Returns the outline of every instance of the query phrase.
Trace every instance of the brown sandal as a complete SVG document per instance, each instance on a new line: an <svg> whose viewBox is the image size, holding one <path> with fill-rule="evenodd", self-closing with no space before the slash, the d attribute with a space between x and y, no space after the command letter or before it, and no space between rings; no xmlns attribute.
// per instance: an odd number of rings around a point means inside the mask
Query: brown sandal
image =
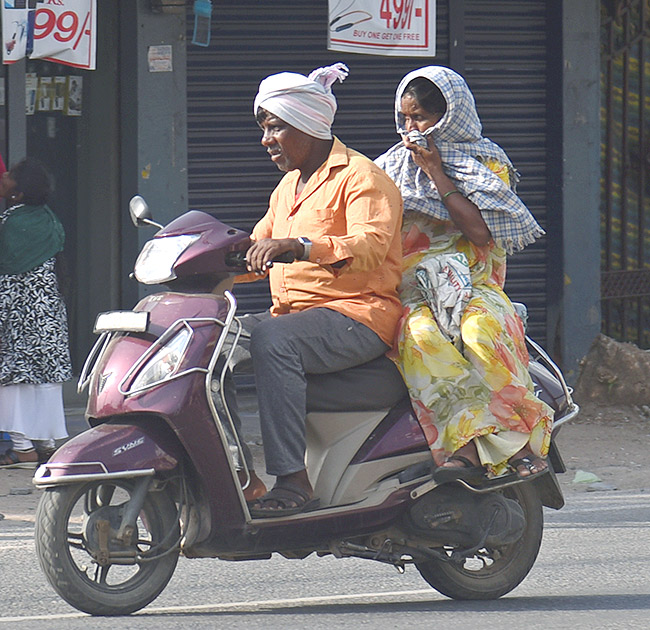
<svg viewBox="0 0 650 630"><path fill-rule="evenodd" d="M287 516L312 510L317 508L321 502L316 498L311 498L305 489L295 484L286 481L281 484L277 484L274 488L263 496L248 504L251 516L256 518L279 517ZM271 507L270 503L274 503L277 507Z"/></svg>
<svg viewBox="0 0 650 630"><path fill-rule="evenodd" d="M487 472L485 466L478 466L466 457L456 454L454 454L447 458L446 462L453 461L459 461L463 466L450 466L446 467L442 465L435 469L433 473L433 477L436 482L441 484L459 480L468 481L477 481L483 478Z"/></svg>
<svg viewBox="0 0 650 630"><path fill-rule="evenodd" d="M531 479L548 471L548 465L544 458L530 454L510 461L509 464L520 479ZM518 468L523 467L529 473L522 475ZM541 469L538 462L545 464Z"/></svg>

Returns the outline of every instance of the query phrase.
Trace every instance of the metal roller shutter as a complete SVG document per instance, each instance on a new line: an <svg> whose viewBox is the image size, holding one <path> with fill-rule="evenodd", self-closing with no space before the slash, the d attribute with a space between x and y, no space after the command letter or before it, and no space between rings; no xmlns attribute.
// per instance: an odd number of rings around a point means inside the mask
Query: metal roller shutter
<svg viewBox="0 0 650 630"><path fill-rule="evenodd" d="M518 192L543 228L547 223L547 132L547 44L547 3L542 0L486 2L478 0L466 0L465 5L464 27L465 39L465 60L464 75L475 95L485 134L504 148L522 176ZM529 310L531 335L539 341L546 344L546 326L547 290L546 286L547 240L542 239L509 259L506 290L512 299L526 303Z"/></svg>
<svg viewBox="0 0 650 630"><path fill-rule="evenodd" d="M260 80L272 73L286 71L304 72L342 60L351 70L347 81L334 87L339 106L333 132L344 142L373 159L396 141L393 114L394 91L401 77L414 68L431 63L449 66L449 14L447 2L437 0L437 57L430 59L381 57L330 52L326 48L327 1L310 2L266 0L222 0L214 5L212 39L209 48L188 45L188 134L190 207L213 212L224 222L249 230L266 210L268 197L281 176L259 143L260 134L252 114L252 103ZM465 74L474 92L487 135L504 146L524 176L520 191L541 223L545 220L545 23L544 2L530 0L526 2L466 2L464 14L465 42ZM543 243L529 248L510 262L508 286L513 298L529 303L534 335L544 342L545 252ZM242 312L261 310L269 304L268 288L260 282L237 288Z"/></svg>

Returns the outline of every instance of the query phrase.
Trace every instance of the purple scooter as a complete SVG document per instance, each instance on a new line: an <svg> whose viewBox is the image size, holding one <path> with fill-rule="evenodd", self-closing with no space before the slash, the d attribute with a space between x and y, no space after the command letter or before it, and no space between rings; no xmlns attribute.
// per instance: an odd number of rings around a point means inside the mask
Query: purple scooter
<svg viewBox="0 0 650 630"><path fill-rule="evenodd" d="M526 481L512 474L475 485L461 481L439 485L432 479L430 450L413 412L402 379L392 362L384 357L341 373L308 377L307 470L321 506L317 510L280 518L251 518L243 493L247 483L242 448L227 402L226 383L242 333L231 288L236 275L243 273L249 236L203 212L190 211L163 227L154 222L143 198L135 196L129 207L135 225L153 224L161 229L144 247L135 265L135 277L142 283L168 286L171 290L144 297L133 310L101 313L94 329L100 335L80 374L79 389L89 388L86 416L91 428L64 444L36 473L35 484L45 489L36 516L36 546L41 566L54 589L75 608L94 615L125 615L148 605L166 587L180 557L236 560L269 559L273 553L300 560L311 554L366 558L394 565L401 572L412 563L431 586L449 597L460 599L494 599L515 588L529 572L540 548L543 526L542 504L559 510L565 503L554 473L566 470L554 442L551 449L549 471ZM532 343L531 373L539 396L556 410L555 431L579 411L560 372L540 347Z"/></svg>

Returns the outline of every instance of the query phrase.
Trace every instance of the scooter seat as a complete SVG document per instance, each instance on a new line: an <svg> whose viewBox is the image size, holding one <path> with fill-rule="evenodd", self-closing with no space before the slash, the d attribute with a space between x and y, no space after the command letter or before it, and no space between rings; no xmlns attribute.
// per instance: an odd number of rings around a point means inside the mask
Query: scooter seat
<svg viewBox="0 0 650 630"><path fill-rule="evenodd" d="M393 361L382 355L382 356L369 362L338 372L323 374L307 374L307 412L367 411L391 408L409 394L400 373Z"/></svg>

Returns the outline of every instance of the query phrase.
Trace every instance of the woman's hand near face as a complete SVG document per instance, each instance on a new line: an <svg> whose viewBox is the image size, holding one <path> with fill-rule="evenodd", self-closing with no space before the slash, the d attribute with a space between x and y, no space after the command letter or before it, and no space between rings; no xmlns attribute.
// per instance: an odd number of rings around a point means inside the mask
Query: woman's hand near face
<svg viewBox="0 0 650 630"><path fill-rule="evenodd" d="M421 168L427 175L431 179L435 182L436 176L440 174L444 175L441 158L432 136L433 135L425 136L428 143L428 149L410 141L407 136L403 136L404 146L411 151L415 164Z"/></svg>
<svg viewBox="0 0 650 630"><path fill-rule="evenodd" d="M254 242L246 252L247 269L260 275L267 271L274 259L278 256L286 252L292 252L297 260L302 256L305 247L296 239L289 238L281 239L264 238Z"/></svg>
<svg viewBox="0 0 650 630"><path fill-rule="evenodd" d="M449 213L451 219L464 236L474 244L478 246L485 246L491 241L492 236L477 206L457 191L455 184L444 172L441 158L431 134L427 138L429 148L427 149L409 141L405 136L403 139L405 147L411 151L415 164L420 167L436 186L442 201Z"/></svg>

